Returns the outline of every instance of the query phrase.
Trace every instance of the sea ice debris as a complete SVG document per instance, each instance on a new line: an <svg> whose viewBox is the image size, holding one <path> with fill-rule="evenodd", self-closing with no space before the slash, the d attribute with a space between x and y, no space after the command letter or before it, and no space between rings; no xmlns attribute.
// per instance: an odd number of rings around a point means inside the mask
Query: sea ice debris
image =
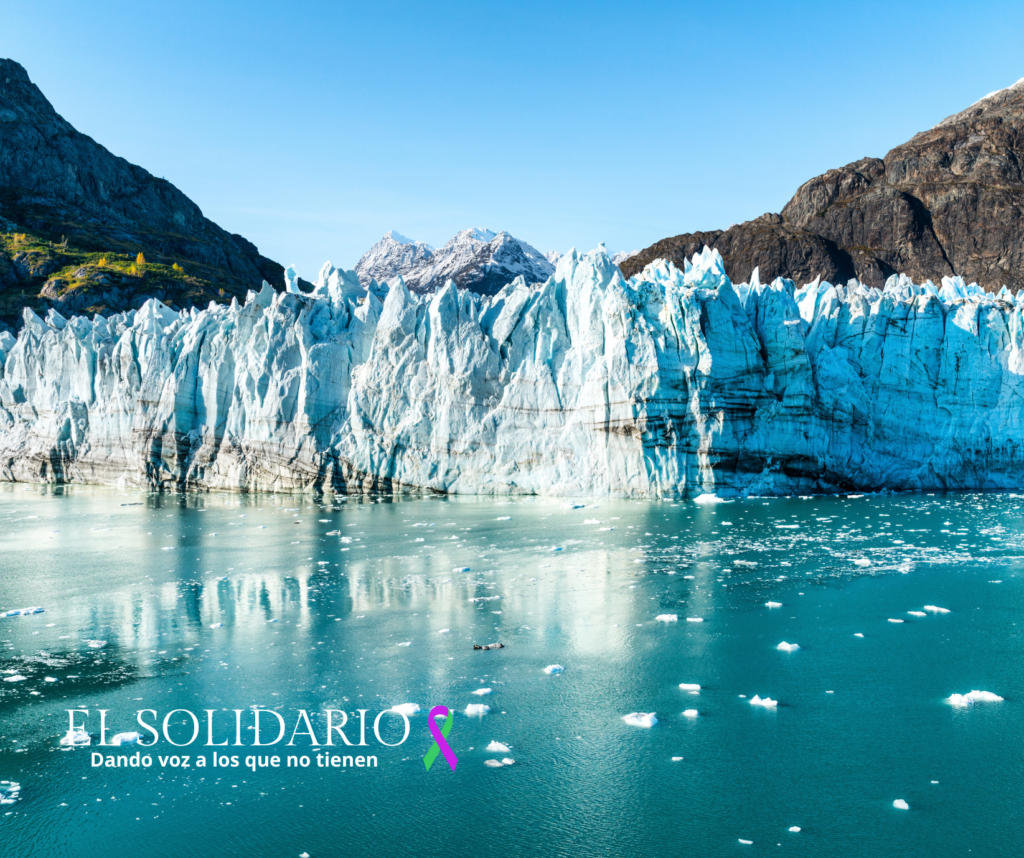
<svg viewBox="0 0 1024 858"><path fill-rule="evenodd" d="M85 730L78 729L76 730L69 730L60 741L60 745L69 747L88 746L91 742L91 735Z"/></svg>
<svg viewBox="0 0 1024 858"><path fill-rule="evenodd" d="M655 713L634 712L624 716L622 720L629 725L639 727L650 728L657 724L658 720Z"/></svg>
<svg viewBox="0 0 1024 858"><path fill-rule="evenodd" d="M950 613L949 609L944 608L933 605L925 605L924 610L930 613L939 614L943 614Z"/></svg>
<svg viewBox="0 0 1024 858"><path fill-rule="evenodd" d="M674 623L678 621L678 614L661 614L655 617L655 621L666 623Z"/></svg>
<svg viewBox="0 0 1024 858"><path fill-rule="evenodd" d="M490 710L490 706L483 704L468 704L465 710L465 714L470 717L477 716L481 716L488 713Z"/></svg>
<svg viewBox="0 0 1024 858"><path fill-rule="evenodd" d="M680 689L686 691L700 691L702 685L694 683L680 683L679 686Z"/></svg>
<svg viewBox="0 0 1024 858"><path fill-rule="evenodd" d="M766 607L771 609L780 608L783 606L782 603L771 601L765 603Z"/></svg>
<svg viewBox="0 0 1024 858"><path fill-rule="evenodd" d="M507 744L492 740L484 750L488 753L509 753L511 749Z"/></svg>
<svg viewBox="0 0 1024 858"><path fill-rule="evenodd" d="M897 809L905 810L909 810L909 805L905 800L901 799L893 800L893 807Z"/></svg>
<svg viewBox="0 0 1024 858"><path fill-rule="evenodd" d="M682 716L689 718L697 718L699 714L698 710L694 709L688 709L683 711Z"/></svg>
<svg viewBox="0 0 1024 858"><path fill-rule="evenodd" d="M797 643L787 643L786 641L782 641L777 647L778 650L788 652L793 652L801 648Z"/></svg>
<svg viewBox="0 0 1024 858"><path fill-rule="evenodd" d="M492 693L492 689L489 687L483 687L475 690L471 693L475 695L480 696L488 695Z"/></svg>
<svg viewBox="0 0 1024 858"><path fill-rule="evenodd" d="M552 664L544 668L544 672L550 675L560 673L564 671L564 666L556 664Z"/></svg>
<svg viewBox="0 0 1024 858"><path fill-rule="evenodd" d="M993 693L986 691L973 690L965 694L953 694L945 701L955 707L966 707L981 702L1002 702L1003 698Z"/></svg>
<svg viewBox="0 0 1024 858"><path fill-rule="evenodd" d="M777 700L774 700L768 697L762 699L758 695L754 695L749 701L750 705L773 709L777 708Z"/></svg>
<svg viewBox="0 0 1024 858"><path fill-rule="evenodd" d="M115 734L112 738L109 744L116 745L137 744L141 739L141 734L138 732L133 731Z"/></svg>

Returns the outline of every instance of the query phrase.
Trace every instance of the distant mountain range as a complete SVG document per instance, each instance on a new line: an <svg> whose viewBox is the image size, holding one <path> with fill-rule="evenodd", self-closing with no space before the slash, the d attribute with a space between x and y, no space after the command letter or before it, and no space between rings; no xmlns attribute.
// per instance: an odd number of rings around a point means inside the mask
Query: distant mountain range
<svg viewBox="0 0 1024 858"><path fill-rule="evenodd" d="M217 226L174 185L113 154L61 118L18 62L0 58L0 323L16 324L23 305L41 309L51 305L64 313L118 311L138 306L148 297L157 297L174 308L227 300L260 286L264 279L282 289L284 268L261 254L252 243Z"/></svg>
<svg viewBox="0 0 1024 858"><path fill-rule="evenodd" d="M460 232L438 250L423 242L412 240L393 230L389 232L362 256L354 269L365 286L373 279L382 284L400 276L411 291L422 294L437 291L451 278L458 287L491 296L520 275L529 283L544 282L551 276L562 254L554 250L543 255L531 245L504 232L496 233L488 229L470 228ZM630 253L619 253L612 258L616 264L630 257Z"/></svg>
<svg viewBox="0 0 1024 858"><path fill-rule="evenodd" d="M727 229L681 234L655 243L621 265L624 275L632 275L659 257L678 263L707 245L720 250L729 276L735 282L747 281L756 266L762 283L781 275L805 284L818 276L841 285L854 276L867 285L880 286L894 273L906 273L919 282L956 274L993 292L1005 284L1015 290L1024 287L1024 78L1012 86L993 93L892 150L882 159L868 157L820 175L802 185L780 214L770 213Z"/></svg>

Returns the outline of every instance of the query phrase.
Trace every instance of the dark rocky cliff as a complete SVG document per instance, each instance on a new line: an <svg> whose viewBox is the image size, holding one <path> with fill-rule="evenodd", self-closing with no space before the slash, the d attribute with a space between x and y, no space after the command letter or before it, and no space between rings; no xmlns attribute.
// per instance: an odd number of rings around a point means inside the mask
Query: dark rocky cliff
<svg viewBox="0 0 1024 858"><path fill-rule="evenodd" d="M259 285L264 278L277 286L283 281L283 266L261 255L251 241L227 232L204 216L198 206L170 183L117 156L69 124L54 109L18 62L0 58L0 322L15 320L22 305L43 309L50 304L63 311L123 310L153 295L176 307L229 299Z"/></svg>
<svg viewBox="0 0 1024 858"><path fill-rule="evenodd" d="M818 277L841 284L853 276L867 284L881 286L892 273L906 273L919 282L956 273L993 291L1005 284L1014 289L1024 287L1024 80L989 96L892 150L882 159L868 157L805 182L779 214L768 214L722 231L689 233L660 241L623 263L622 270L629 277L660 256L681 265L683 259L707 245L719 248L731 279L747 281L756 266L763 282L782 275L802 283Z"/></svg>

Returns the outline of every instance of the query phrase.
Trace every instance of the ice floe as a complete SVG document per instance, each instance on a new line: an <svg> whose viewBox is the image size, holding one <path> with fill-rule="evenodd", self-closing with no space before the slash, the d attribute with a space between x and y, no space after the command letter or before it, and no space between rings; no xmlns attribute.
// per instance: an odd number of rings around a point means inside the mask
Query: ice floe
<svg viewBox="0 0 1024 858"><path fill-rule="evenodd" d="M765 603L766 608L773 609L780 608L783 606L782 603L771 601L769 601Z"/></svg>
<svg viewBox="0 0 1024 858"><path fill-rule="evenodd" d="M790 652L794 652L800 649L799 645L795 643L788 643L785 641L783 641L775 648L781 651Z"/></svg>
<svg viewBox="0 0 1024 858"><path fill-rule="evenodd" d="M141 734L138 732L131 731L129 732L123 732L114 735L108 744L117 746L119 745L136 744L140 742L141 738Z"/></svg>
<svg viewBox="0 0 1024 858"><path fill-rule="evenodd" d="M678 621L678 614L661 614L655 617L656 622L670 623L674 623Z"/></svg>
<svg viewBox="0 0 1024 858"><path fill-rule="evenodd" d="M925 605L923 609L927 612L935 614L944 614L951 613L949 609L944 608L933 605Z"/></svg>
<svg viewBox="0 0 1024 858"><path fill-rule="evenodd" d="M908 804L905 800L901 799L893 800L893 807L897 809L906 810L910 809Z"/></svg>
<svg viewBox="0 0 1024 858"><path fill-rule="evenodd" d="M472 717L485 715L490 711L490 707L485 704L468 704L465 710L465 715Z"/></svg>
<svg viewBox="0 0 1024 858"><path fill-rule="evenodd" d="M855 565L862 567L867 567L871 565L871 561L866 558L858 558L853 561Z"/></svg>
<svg viewBox="0 0 1024 858"><path fill-rule="evenodd" d="M976 703L991 702L1002 702L1004 698L987 691L973 690L965 694L953 694L945 701L955 707L965 707L970 706Z"/></svg>
<svg viewBox="0 0 1024 858"><path fill-rule="evenodd" d="M28 677L20 674L15 673L14 675L8 676L4 678L4 682L12 683L19 682L27 680Z"/></svg>
<svg viewBox="0 0 1024 858"><path fill-rule="evenodd" d="M415 703L403 703L391 707L391 710L407 716L412 716L421 712L422 710L420 705Z"/></svg>
<svg viewBox="0 0 1024 858"><path fill-rule="evenodd" d="M680 683L679 686L680 689L686 691L701 691L701 685L696 683Z"/></svg>
<svg viewBox="0 0 1024 858"><path fill-rule="evenodd" d="M767 709L773 709L777 708L778 702L768 697L764 698L760 698L758 695L754 695L749 701L750 705L763 707Z"/></svg>
<svg viewBox="0 0 1024 858"><path fill-rule="evenodd" d="M701 617L687 617L685 621L692 623L701 623L705 620Z"/></svg>
<svg viewBox="0 0 1024 858"><path fill-rule="evenodd" d="M557 664L552 664L544 668L544 672L549 675L554 674L558 674L563 672L565 668L561 665Z"/></svg>
<svg viewBox="0 0 1024 858"><path fill-rule="evenodd" d="M910 616L921 617L925 617L928 615L922 611L911 610L907 612Z"/></svg>
<svg viewBox="0 0 1024 858"><path fill-rule="evenodd" d="M492 693L492 689L489 687L483 687L470 692L474 695L481 696L488 695Z"/></svg>
<svg viewBox="0 0 1024 858"><path fill-rule="evenodd" d="M70 747L88 746L91 742L91 735L86 731L79 728L74 730L69 730L60 741L60 745Z"/></svg>
<svg viewBox="0 0 1024 858"><path fill-rule="evenodd" d="M698 710L694 709L688 709L683 711L682 716L689 718L697 718L699 714Z"/></svg>
<svg viewBox="0 0 1024 858"><path fill-rule="evenodd" d="M507 744L493 740L485 748L486 753L510 753L511 749Z"/></svg>
<svg viewBox="0 0 1024 858"><path fill-rule="evenodd" d="M713 494L705 493L699 495L693 499L693 502L698 504L705 505L723 503L728 502L728 501Z"/></svg>
<svg viewBox="0 0 1024 858"><path fill-rule="evenodd" d="M794 833L798 833L802 830L800 826L791 826L788 830L789 832Z"/></svg>
<svg viewBox="0 0 1024 858"><path fill-rule="evenodd" d="M2 613L0 613L0 618L10 618L18 616L24 616L36 614L44 612L42 607L35 606L18 609L12 609Z"/></svg>
<svg viewBox="0 0 1024 858"><path fill-rule="evenodd" d="M631 726L650 728L657 724L658 720L655 713L634 712L622 717L622 721Z"/></svg>

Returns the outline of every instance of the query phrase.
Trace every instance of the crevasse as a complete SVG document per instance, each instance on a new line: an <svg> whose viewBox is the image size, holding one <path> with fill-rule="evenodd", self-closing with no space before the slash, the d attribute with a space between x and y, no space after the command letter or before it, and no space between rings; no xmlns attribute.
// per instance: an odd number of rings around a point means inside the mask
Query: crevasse
<svg viewBox="0 0 1024 858"><path fill-rule="evenodd" d="M101 483L201 489L379 491L425 490L463 493L641 497L803 493L849 489L1016 488L1024 477L1023 293L990 295L956 277L919 285L894 275L881 291L852 281L843 287L817 281L798 289L790 280L732 285L717 251L706 249L681 271L659 260L626 282L602 248L585 255L566 254L547 283L529 286L520 278L489 299L448 285L431 296L414 296L399 279L391 289L324 265L311 296L263 288L240 304L176 313L152 299L139 310L105 319L26 314L19 337L0 333L0 476L4 480Z"/></svg>

